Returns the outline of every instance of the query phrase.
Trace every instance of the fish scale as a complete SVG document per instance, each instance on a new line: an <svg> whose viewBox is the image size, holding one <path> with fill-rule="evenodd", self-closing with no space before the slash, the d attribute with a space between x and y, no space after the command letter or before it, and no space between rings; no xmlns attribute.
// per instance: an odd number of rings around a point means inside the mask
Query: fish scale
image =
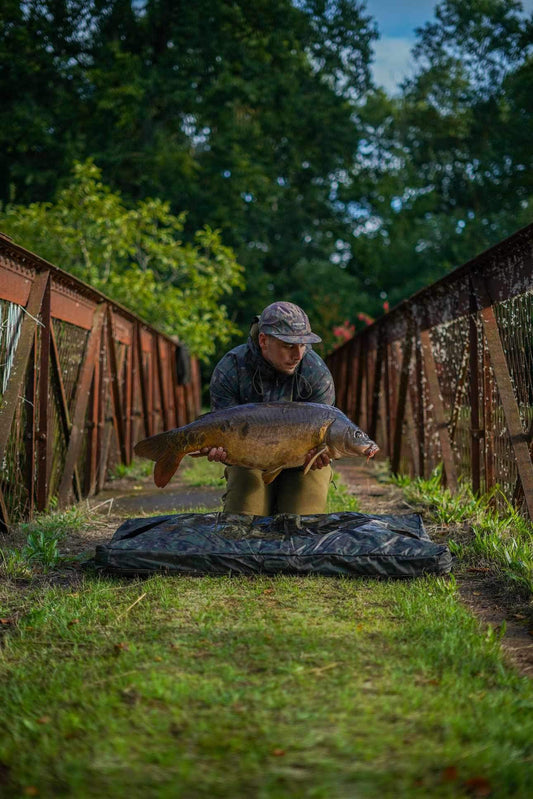
<svg viewBox="0 0 533 799"><path fill-rule="evenodd" d="M270 483L282 469L303 466L309 451L315 448L333 458L358 455L373 457L380 448L368 436L335 406L306 402L273 402L239 405L207 413L187 425L146 438L136 444L134 450L137 455L155 460L154 481L160 488L167 484L179 466L184 456L204 448L222 447L228 454L227 463L262 470L264 483ZM312 461L306 465L305 472L311 467Z"/></svg>

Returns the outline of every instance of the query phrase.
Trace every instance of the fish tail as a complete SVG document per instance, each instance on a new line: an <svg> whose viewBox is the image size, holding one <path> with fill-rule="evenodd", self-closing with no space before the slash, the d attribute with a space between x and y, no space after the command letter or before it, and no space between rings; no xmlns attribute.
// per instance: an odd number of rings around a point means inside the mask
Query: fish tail
<svg viewBox="0 0 533 799"><path fill-rule="evenodd" d="M156 461L154 472L154 481L157 487L164 487L172 477L178 468L183 458L186 453L171 445L171 441L176 435L169 431L152 436L142 440L134 446L134 454Z"/></svg>

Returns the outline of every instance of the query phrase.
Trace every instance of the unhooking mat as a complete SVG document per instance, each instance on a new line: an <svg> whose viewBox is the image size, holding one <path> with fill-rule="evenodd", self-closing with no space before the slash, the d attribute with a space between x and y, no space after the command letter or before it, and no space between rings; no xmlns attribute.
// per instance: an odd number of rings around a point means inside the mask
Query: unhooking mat
<svg viewBox="0 0 533 799"><path fill-rule="evenodd" d="M284 514L269 517L216 513L186 513L128 520L119 527L108 545L96 547L95 566L115 573L136 574L159 572L195 575L216 575L266 573L307 574L389 577L415 577L426 573L439 574L450 572L452 557L448 548L429 539L419 514L400 515L370 515L348 512L299 516Z"/></svg>

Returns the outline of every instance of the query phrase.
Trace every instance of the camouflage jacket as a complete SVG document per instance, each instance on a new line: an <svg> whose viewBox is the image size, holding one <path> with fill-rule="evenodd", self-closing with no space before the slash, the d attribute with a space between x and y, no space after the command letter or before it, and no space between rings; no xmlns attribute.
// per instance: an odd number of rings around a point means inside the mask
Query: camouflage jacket
<svg viewBox="0 0 533 799"><path fill-rule="evenodd" d="M257 340L257 326L253 326L247 343L235 347L220 360L213 372L210 384L211 408L214 410L252 402L293 401L306 401L333 405L335 401L335 393L332 375L321 357L308 346L303 358L294 374L287 375L277 370L263 358Z"/></svg>

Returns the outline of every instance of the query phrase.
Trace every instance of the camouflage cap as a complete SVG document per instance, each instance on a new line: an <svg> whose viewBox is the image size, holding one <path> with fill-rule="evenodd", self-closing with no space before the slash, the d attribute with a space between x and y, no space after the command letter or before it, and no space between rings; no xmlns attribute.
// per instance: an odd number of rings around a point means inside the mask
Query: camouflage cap
<svg viewBox="0 0 533 799"><path fill-rule="evenodd" d="M312 332L308 316L300 307L290 302L279 301L271 304L264 309L260 315L258 321L259 331L288 343L301 344L308 344L321 342L321 338Z"/></svg>

